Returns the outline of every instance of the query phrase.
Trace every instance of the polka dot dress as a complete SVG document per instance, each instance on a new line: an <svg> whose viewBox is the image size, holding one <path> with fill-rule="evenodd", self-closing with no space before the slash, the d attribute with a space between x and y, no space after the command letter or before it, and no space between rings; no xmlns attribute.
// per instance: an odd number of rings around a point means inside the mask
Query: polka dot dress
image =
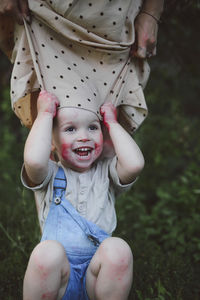
<svg viewBox="0 0 200 300"><path fill-rule="evenodd" d="M44 89L55 94L59 98L61 107L69 106L91 110L100 117L99 108L105 101L112 101L119 109L119 118L121 123L129 132L133 133L143 121L148 113L143 93L143 89L148 78L149 68L147 63L139 61L135 58L130 57L130 48L135 39L134 26L134 20L140 9L141 0L88 0L68 0L64 1L58 0L47 1L33 0L28 3L32 14L32 23L21 26L17 25L15 31L15 45L12 55L12 60L14 64L11 81L11 94L12 106L16 114L25 126L30 127L34 119L37 93L40 89Z"/></svg>

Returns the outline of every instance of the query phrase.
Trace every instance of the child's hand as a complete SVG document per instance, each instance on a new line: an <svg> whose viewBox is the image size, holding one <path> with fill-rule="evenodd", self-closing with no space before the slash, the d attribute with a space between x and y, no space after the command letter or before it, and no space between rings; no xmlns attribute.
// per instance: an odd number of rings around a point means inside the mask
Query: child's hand
<svg viewBox="0 0 200 300"><path fill-rule="evenodd" d="M109 129L109 124L112 123L116 123L117 121L117 111L115 106L110 102L103 104L101 107L100 111L103 118L103 122L108 129Z"/></svg>
<svg viewBox="0 0 200 300"><path fill-rule="evenodd" d="M37 105L38 113L41 112L47 112L51 114L54 118L56 115L57 108L59 104L59 100L58 99L55 95L48 92L44 90L42 90L39 95L37 102Z"/></svg>

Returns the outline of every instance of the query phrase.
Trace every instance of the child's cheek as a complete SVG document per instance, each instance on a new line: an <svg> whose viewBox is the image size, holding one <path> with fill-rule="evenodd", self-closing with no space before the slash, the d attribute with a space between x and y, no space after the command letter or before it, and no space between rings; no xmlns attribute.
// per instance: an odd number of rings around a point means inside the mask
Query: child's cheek
<svg viewBox="0 0 200 300"><path fill-rule="evenodd" d="M70 145L69 145L65 143L64 142L61 146L61 155L64 160L68 160L70 156L69 151Z"/></svg>
<svg viewBox="0 0 200 300"><path fill-rule="evenodd" d="M95 143L95 154L97 158L101 153L103 148L103 136L102 132L99 136L99 141Z"/></svg>

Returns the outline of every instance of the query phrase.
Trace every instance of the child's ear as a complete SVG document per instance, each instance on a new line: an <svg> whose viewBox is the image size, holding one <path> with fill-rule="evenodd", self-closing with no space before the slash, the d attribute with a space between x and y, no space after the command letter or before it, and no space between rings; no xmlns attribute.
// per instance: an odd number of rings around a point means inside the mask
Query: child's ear
<svg viewBox="0 0 200 300"><path fill-rule="evenodd" d="M51 147L51 152L55 152L56 150L56 144L54 139L54 135L52 133Z"/></svg>
<svg viewBox="0 0 200 300"><path fill-rule="evenodd" d="M53 142L52 141L51 148L51 152L53 152L57 149L56 148Z"/></svg>
<svg viewBox="0 0 200 300"><path fill-rule="evenodd" d="M54 161L58 161L58 158L56 152L56 148L54 143L52 140L51 149L50 159Z"/></svg>

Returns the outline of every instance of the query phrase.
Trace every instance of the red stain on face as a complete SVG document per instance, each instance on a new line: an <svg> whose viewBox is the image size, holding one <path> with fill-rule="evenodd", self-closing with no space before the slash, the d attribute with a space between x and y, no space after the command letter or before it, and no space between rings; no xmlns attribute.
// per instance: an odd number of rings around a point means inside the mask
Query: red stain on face
<svg viewBox="0 0 200 300"><path fill-rule="evenodd" d="M83 172L91 168L92 165L100 155L102 151L103 147L103 136L99 119L96 115L89 111L75 108L64 108L59 111L57 118L57 123L54 129L54 141L57 152L63 166L67 167L79 172Z"/></svg>
<svg viewBox="0 0 200 300"><path fill-rule="evenodd" d="M76 144L70 143L62 142L61 147L61 155L63 162L64 165L73 169L81 172L89 169L96 160L100 155L102 153L103 145L103 136L101 132L100 133L98 139L97 138L95 142L88 139L83 139L80 141L74 143ZM79 151L78 147L80 147L82 151ZM88 149L89 151L85 150L84 148Z"/></svg>
<svg viewBox="0 0 200 300"><path fill-rule="evenodd" d="M70 145L69 145L65 143L63 143L61 147L61 155L64 160L68 160L69 158L69 151Z"/></svg>
<svg viewBox="0 0 200 300"><path fill-rule="evenodd" d="M103 146L103 134L101 133L99 138L99 142L97 143L95 143L95 153L96 159L99 157L102 152Z"/></svg>

